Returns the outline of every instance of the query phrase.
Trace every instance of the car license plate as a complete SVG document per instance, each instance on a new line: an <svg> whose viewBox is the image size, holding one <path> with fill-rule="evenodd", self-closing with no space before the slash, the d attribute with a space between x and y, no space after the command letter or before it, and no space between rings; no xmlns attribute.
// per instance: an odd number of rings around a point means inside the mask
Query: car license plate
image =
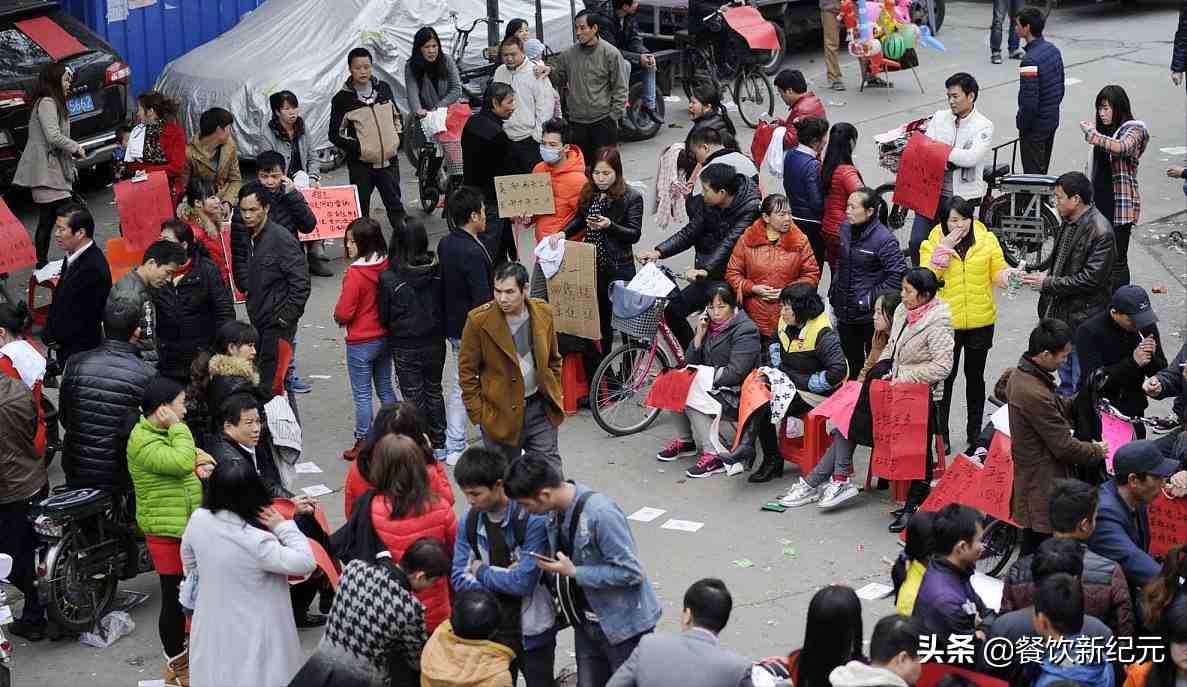
<svg viewBox="0 0 1187 687"><path fill-rule="evenodd" d="M93 99L91 94L84 94L69 98L67 103L69 115L73 117L95 110Z"/></svg>

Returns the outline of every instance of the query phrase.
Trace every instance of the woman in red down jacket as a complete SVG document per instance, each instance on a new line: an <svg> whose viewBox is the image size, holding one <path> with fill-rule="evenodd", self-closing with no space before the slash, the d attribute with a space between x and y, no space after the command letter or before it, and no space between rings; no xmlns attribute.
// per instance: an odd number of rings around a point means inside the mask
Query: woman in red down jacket
<svg viewBox="0 0 1187 687"><path fill-rule="evenodd" d="M186 150L187 142L185 132L177 123L178 103L156 91L148 91L138 97L137 122L145 127L144 144L141 154L135 159L125 158L125 172L128 177L139 171L164 171L167 176L174 207L179 203L186 186Z"/></svg>
<svg viewBox="0 0 1187 687"><path fill-rule="evenodd" d="M457 519L449 503L432 491L424 467L424 446L408 437L400 435L387 435L378 442L369 472L377 492L371 503L371 519L373 527L392 555L393 560L399 560L407 548L419 539L427 537L440 541L448 551L453 551L457 534ZM449 619L451 608L449 580L443 576L426 589L415 594L425 607L426 629L430 635L438 625Z"/></svg>
<svg viewBox="0 0 1187 687"><path fill-rule="evenodd" d="M349 520L352 515L355 501L369 489L374 488L368 479L376 445L386 436L394 434L410 437L421 445L426 454L425 469L432 491L453 506L455 499L451 483L442 463L433 458L433 452L426 434L426 424L422 413L411 403L406 401L382 406L375 418L367 438L359 451L356 459L349 468L344 488L344 516Z"/></svg>
<svg viewBox="0 0 1187 687"><path fill-rule="evenodd" d="M857 143L858 133L855 127L848 123L839 123L832 126L822 165L822 190L825 196L822 214L822 232L826 247L827 260L834 274L838 243L838 229L846 219L845 213L847 201L850 195L864 186L861 174L853 164L852 155Z"/></svg>

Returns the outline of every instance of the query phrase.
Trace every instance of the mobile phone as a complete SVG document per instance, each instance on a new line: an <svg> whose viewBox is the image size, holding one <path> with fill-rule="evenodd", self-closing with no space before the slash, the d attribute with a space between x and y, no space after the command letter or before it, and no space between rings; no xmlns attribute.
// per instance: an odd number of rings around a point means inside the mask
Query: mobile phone
<svg viewBox="0 0 1187 687"><path fill-rule="evenodd" d="M555 563L558 561L554 558L549 557L538 553L529 551L527 554L538 560L551 563Z"/></svg>

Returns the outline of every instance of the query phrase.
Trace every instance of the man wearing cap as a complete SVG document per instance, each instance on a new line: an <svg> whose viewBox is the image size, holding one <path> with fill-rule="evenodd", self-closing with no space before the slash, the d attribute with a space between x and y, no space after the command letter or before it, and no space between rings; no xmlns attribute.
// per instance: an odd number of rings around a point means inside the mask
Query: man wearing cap
<svg viewBox="0 0 1187 687"><path fill-rule="evenodd" d="M1149 553L1150 533L1147 506L1157 498L1170 478L1179 471L1178 463L1166 459L1152 441L1138 440L1122 446L1113 457L1114 477L1100 487L1095 529L1087 542L1090 550L1118 563L1122 567L1132 591L1139 589L1152 580L1159 572L1160 566Z"/></svg>
<svg viewBox="0 0 1187 687"><path fill-rule="evenodd" d="M1132 284L1119 287L1113 295L1108 310L1094 315L1079 326L1073 344L1079 356L1080 380L1081 389L1091 374L1098 369L1103 371L1107 378L1100 390L1100 396L1106 399L1123 414L1135 419L1143 416L1148 404L1147 396L1143 391L1143 384L1147 378L1153 377L1166 367L1167 361L1161 345L1157 324L1158 318L1151 306L1148 294L1141 286ZM1145 425L1139 421L1134 423L1135 438L1145 438Z"/></svg>

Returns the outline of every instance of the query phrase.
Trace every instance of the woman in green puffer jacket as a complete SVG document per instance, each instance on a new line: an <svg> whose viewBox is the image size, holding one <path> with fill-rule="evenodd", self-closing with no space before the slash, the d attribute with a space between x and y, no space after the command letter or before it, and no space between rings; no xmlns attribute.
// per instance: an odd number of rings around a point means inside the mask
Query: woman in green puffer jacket
<svg viewBox="0 0 1187 687"><path fill-rule="evenodd" d="M162 599L158 628L166 659L165 682L174 685L183 674L186 679L181 684L188 682L188 659L185 646L185 621L179 600L178 589L183 577L179 543L190 516L202 503L202 480L209 475L214 463L209 456L197 450L190 430L183 422L185 415L185 392L179 383L160 375L149 382L141 404L142 414L128 439L127 462L135 493L138 524L145 536L148 549L160 579Z"/></svg>

